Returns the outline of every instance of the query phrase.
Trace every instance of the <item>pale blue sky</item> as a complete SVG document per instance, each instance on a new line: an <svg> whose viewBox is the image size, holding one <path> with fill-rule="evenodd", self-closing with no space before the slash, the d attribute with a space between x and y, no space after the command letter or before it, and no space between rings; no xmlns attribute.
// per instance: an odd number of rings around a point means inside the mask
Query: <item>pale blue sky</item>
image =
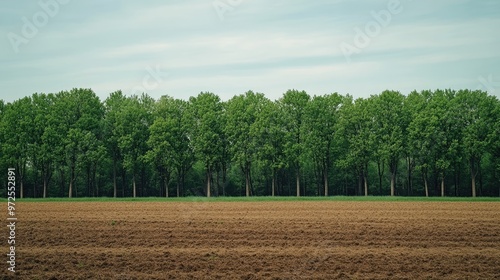
<svg viewBox="0 0 500 280"><path fill-rule="evenodd" d="M214 92L224 100L248 90L261 92L276 100L289 88L305 90L312 96L335 92L361 97L377 94L386 89L398 90L405 94L415 90L445 88L459 89L464 88L488 90L492 94L500 97L500 0L460 0L425 1L397 0L356 1L330 0L303 1L295 0L167 0L161 1L41 0L37 1L3 1L0 13L0 98L9 102L36 92L56 92L77 87L92 88L103 101L111 92L121 89L127 96L143 90L155 98L165 94L184 99L204 91ZM346 46L354 47L358 52L346 57ZM356 43L365 34L369 40ZM377 22L374 13L382 16ZM42 7L44 2L50 4L47 8Z"/></svg>

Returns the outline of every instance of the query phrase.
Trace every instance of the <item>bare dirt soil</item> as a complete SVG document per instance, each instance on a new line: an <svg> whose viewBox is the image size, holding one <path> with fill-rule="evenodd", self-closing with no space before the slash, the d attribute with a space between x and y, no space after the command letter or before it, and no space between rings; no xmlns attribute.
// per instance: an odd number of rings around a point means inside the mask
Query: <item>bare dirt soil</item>
<svg viewBox="0 0 500 280"><path fill-rule="evenodd" d="M302 202L42 202L17 203L18 221L16 232L16 274L9 273L6 262L0 273L1 279L366 279L500 279L500 202L365 202L306 201ZM1 250L7 252L5 238Z"/></svg>

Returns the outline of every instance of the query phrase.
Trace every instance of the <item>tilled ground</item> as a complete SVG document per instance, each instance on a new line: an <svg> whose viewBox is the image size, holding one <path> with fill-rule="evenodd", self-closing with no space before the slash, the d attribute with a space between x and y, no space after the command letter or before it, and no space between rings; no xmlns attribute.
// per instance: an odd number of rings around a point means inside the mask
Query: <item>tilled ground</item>
<svg viewBox="0 0 500 280"><path fill-rule="evenodd" d="M346 202L323 201L317 202L73 202L43 203L39 202L19 203L16 233L16 275L7 271L7 263L0 274L3 279L358 279L362 278L377 279L500 279L500 203L488 202Z"/></svg>

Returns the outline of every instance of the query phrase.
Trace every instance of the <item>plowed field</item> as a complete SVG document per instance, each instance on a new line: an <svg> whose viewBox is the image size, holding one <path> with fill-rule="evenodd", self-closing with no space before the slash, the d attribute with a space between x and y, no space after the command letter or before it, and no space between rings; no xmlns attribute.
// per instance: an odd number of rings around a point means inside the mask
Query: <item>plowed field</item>
<svg viewBox="0 0 500 280"><path fill-rule="evenodd" d="M0 275L5 279L357 279L363 278L376 279L500 279L500 202L352 202L320 201L284 202L41 202L19 203L16 233L16 276L9 273L5 263ZM6 252L5 238L1 249Z"/></svg>

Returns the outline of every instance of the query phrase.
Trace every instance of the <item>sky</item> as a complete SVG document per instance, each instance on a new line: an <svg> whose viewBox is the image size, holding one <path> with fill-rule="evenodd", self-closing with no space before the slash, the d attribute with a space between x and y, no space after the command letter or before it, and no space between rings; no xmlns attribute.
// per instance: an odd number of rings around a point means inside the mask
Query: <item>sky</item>
<svg viewBox="0 0 500 280"><path fill-rule="evenodd" d="M53 93L74 88L90 88L104 101L112 91L121 90L127 95L146 93L156 99L163 95L184 99L209 90L225 100L249 90L263 93L272 100L278 99L289 89L305 90L310 95L322 95L337 92L363 98L378 94L387 89L407 94L414 90L441 89L482 89L500 98L500 0L442 0L438 1L384 0L357 1L335 0L274 0L152 0L148 1L116 0L41 0L37 1L3 1L0 14L0 99L8 102L37 93Z"/></svg>

